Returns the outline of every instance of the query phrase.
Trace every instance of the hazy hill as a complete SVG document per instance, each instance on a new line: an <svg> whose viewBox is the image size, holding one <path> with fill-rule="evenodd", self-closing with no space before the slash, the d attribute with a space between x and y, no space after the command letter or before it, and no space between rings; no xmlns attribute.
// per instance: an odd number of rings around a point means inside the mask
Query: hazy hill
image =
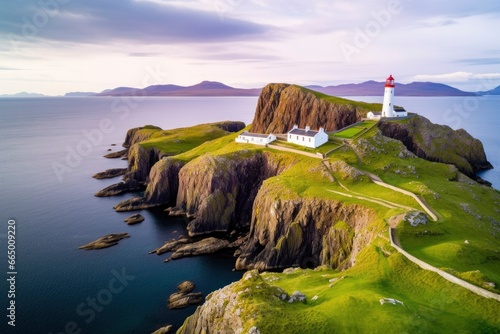
<svg viewBox="0 0 500 334"><path fill-rule="evenodd" d="M21 93L11 94L6 94L0 95L0 98L9 97L24 98L41 97L45 97L47 96L42 94L23 92L19 92Z"/></svg>
<svg viewBox="0 0 500 334"><path fill-rule="evenodd" d="M93 92L69 92L64 95L66 97L83 97L94 96L98 94L99 93Z"/></svg>
<svg viewBox="0 0 500 334"><path fill-rule="evenodd" d="M413 82L409 84L396 83L396 94L399 96L472 96L476 95L475 93L465 92L450 86L444 84L428 82ZM369 81L357 84L345 84L334 86L329 86L325 87L319 86L307 86L311 89L325 94L337 96L383 96L384 90L383 91L384 82Z"/></svg>
<svg viewBox="0 0 500 334"><path fill-rule="evenodd" d="M488 91L478 92L482 95L500 95L500 86L497 86L497 87Z"/></svg>
<svg viewBox="0 0 500 334"><path fill-rule="evenodd" d="M258 96L261 90L260 88L254 89L244 89L231 87L219 82L207 81L202 82L191 86L180 86L171 84L165 85L153 85L142 89L129 87L120 87L110 90L106 90L96 95L101 96Z"/></svg>

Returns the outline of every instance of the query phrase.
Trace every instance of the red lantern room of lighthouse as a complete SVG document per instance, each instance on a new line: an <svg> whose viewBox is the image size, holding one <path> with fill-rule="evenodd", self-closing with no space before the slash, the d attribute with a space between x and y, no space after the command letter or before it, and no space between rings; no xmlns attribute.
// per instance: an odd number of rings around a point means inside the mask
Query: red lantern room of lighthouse
<svg viewBox="0 0 500 334"><path fill-rule="evenodd" d="M391 74L386 80L385 88L386 87L390 87L394 88L395 87L394 83L394 79Z"/></svg>

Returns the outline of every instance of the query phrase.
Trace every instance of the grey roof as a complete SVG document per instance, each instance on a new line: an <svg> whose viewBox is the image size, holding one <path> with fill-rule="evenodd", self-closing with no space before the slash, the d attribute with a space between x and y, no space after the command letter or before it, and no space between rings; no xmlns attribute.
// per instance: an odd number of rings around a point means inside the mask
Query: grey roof
<svg viewBox="0 0 500 334"><path fill-rule="evenodd" d="M270 136L272 134L265 134L251 133L246 131L240 134L243 136L245 136L259 138L266 138Z"/></svg>
<svg viewBox="0 0 500 334"><path fill-rule="evenodd" d="M297 128L296 129L292 129L289 133L290 134L303 136L310 137L314 137L320 132L312 130L306 131L305 129L301 129Z"/></svg>

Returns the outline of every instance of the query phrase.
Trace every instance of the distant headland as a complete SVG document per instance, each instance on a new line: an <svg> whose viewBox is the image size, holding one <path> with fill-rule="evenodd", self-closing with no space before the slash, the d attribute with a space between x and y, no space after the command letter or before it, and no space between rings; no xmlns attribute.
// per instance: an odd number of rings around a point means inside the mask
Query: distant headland
<svg viewBox="0 0 500 334"><path fill-rule="evenodd" d="M106 89L100 92L69 92L64 95L66 97L115 96L223 96L259 96L263 88L236 88L217 81L204 81L197 84L186 86L171 84L152 85L144 88L128 87L118 87L111 89ZM414 82L406 84L398 83L398 96L467 96L490 95L500 95L500 86L488 91L472 92L466 92L445 84L430 82ZM382 96L383 92L379 87L385 83L371 80L360 83L352 83L326 86L314 85L304 86L307 88L322 93L335 96ZM0 95L0 98L11 97L17 98L38 97L46 97L47 95L23 92L23 93Z"/></svg>

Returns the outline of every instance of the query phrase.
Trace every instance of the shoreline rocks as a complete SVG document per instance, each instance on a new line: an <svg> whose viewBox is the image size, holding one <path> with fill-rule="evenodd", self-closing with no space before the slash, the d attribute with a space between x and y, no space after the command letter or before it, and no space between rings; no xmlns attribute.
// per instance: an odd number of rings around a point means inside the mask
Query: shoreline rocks
<svg viewBox="0 0 500 334"><path fill-rule="evenodd" d="M174 260L186 257L200 255L209 254L214 253L225 248L228 248L230 242L226 240L210 237L194 243L185 245L178 249L171 255L170 259Z"/></svg>
<svg viewBox="0 0 500 334"><path fill-rule="evenodd" d="M166 241L164 245L149 252L149 254L155 253L159 255L176 250L190 242L191 242L191 240L187 238L182 238L178 239L173 239L169 241Z"/></svg>
<svg viewBox="0 0 500 334"><path fill-rule="evenodd" d="M145 220L144 216L143 216L139 214L134 214L124 220L128 225L131 225L139 223Z"/></svg>
<svg viewBox="0 0 500 334"><path fill-rule="evenodd" d="M112 178L120 176L125 175L127 171L127 168L114 168L112 169L108 169L105 171L97 173L92 176L93 178L98 179Z"/></svg>
<svg viewBox="0 0 500 334"><path fill-rule="evenodd" d="M125 238L129 238L131 236L127 234L129 233L120 233L116 234L109 234L102 237L92 242L82 246L78 249L93 250L107 248L118 244L119 241Z"/></svg>
<svg viewBox="0 0 500 334"><path fill-rule="evenodd" d="M173 309L184 308L190 305L194 305L201 304L203 301L202 292L192 292L195 288L195 283L188 281L184 281L177 286L178 291L170 295L168 302L168 308Z"/></svg>
<svg viewBox="0 0 500 334"><path fill-rule="evenodd" d="M103 156L105 158L111 159L115 159L127 157L128 153L128 149L125 149L120 151L109 153Z"/></svg>
<svg viewBox="0 0 500 334"><path fill-rule="evenodd" d="M152 333L153 334L166 334L170 333L173 327L172 325L169 325L162 327Z"/></svg>
<svg viewBox="0 0 500 334"><path fill-rule="evenodd" d="M135 181L131 180L130 181L124 182L120 182L109 186L99 191L94 195L97 197L106 197L115 196L123 193L140 190L144 187L139 183Z"/></svg>

